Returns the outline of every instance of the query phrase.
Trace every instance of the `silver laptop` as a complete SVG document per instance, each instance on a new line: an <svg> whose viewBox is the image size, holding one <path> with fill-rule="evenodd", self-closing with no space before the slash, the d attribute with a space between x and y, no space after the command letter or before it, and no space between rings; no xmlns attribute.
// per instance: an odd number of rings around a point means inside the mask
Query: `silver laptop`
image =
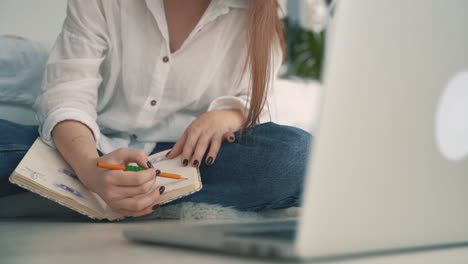
<svg viewBox="0 0 468 264"><path fill-rule="evenodd" d="M468 0L435 1L417 0L393 0L389 1L355 0L338 2L329 38L324 76L325 95L320 126L309 163L302 214L298 221L273 221L269 222L204 225L156 224L142 224L140 228L124 231L125 236L131 239L162 244L278 258L333 258L449 246L464 245L468 240L468 34L466 28L468 24Z"/></svg>

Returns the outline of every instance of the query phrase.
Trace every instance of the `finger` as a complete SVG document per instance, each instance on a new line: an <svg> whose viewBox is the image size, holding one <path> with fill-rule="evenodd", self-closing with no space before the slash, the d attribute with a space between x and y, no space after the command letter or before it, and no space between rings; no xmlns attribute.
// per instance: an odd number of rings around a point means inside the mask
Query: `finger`
<svg viewBox="0 0 468 264"><path fill-rule="evenodd" d="M147 183L147 182L155 179L157 175L159 170L153 168L145 170L136 172L132 171L114 171L110 172L104 176L104 180L108 185L127 186L138 186Z"/></svg>
<svg viewBox="0 0 468 264"><path fill-rule="evenodd" d="M122 215L127 216L131 216L136 217L145 215L153 213L155 210L159 208L159 204L156 203L156 204L148 206L148 207L140 211L133 211L121 209L116 210L116 212L120 213Z"/></svg>
<svg viewBox="0 0 468 264"><path fill-rule="evenodd" d="M141 185L137 186L130 186L126 187L118 186L114 188L111 190L115 193L112 198L111 196L109 200L118 200L139 195L147 194L151 189L154 185L156 181L156 176L154 179L147 182Z"/></svg>
<svg viewBox="0 0 468 264"><path fill-rule="evenodd" d="M172 159L176 157L182 153L185 143L187 136L187 135L185 132L182 136L176 143L173 147L172 150L165 156L169 159Z"/></svg>
<svg viewBox="0 0 468 264"><path fill-rule="evenodd" d="M205 160L205 163L210 166L213 164L218 154L220 148L222 144L222 140L223 140L221 136L214 136L211 140L210 147Z"/></svg>
<svg viewBox="0 0 468 264"><path fill-rule="evenodd" d="M184 166L188 165L189 161L190 161L193 154L196 146L199 139L199 134L192 133L187 136L187 137L182 154L182 163Z"/></svg>
<svg viewBox="0 0 468 264"><path fill-rule="evenodd" d="M235 140L235 136L233 132L226 132L223 137L224 139L225 140L230 143L233 143Z"/></svg>
<svg viewBox="0 0 468 264"><path fill-rule="evenodd" d="M156 204L157 201L161 194L160 193L160 189L161 191L163 186L162 186L158 188L157 188L148 194L140 197L131 197L127 198L117 201L114 202L112 208L118 208L118 210L123 210L132 211L136 212L144 210L150 206Z"/></svg>
<svg viewBox="0 0 468 264"><path fill-rule="evenodd" d="M212 135L202 135L197 142L191 161L192 166L197 168L199 167L204 155L206 152L208 148Z"/></svg>
<svg viewBox="0 0 468 264"><path fill-rule="evenodd" d="M98 194L106 201L113 201L120 200L125 198L143 194L148 193L154 185L156 180L156 178L154 179L149 181L138 186L124 186L126 187L112 185L107 188L102 192Z"/></svg>
<svg viewBox="0 0 468 264"><path fill-rule="evenodd" d="M148 168L148 159L147 155L145 151L141 149L127 148L121 148L114 151L120 160L121 163L126 164L134 162L138 164L138 166L145 167L143 168Z"/></svg>

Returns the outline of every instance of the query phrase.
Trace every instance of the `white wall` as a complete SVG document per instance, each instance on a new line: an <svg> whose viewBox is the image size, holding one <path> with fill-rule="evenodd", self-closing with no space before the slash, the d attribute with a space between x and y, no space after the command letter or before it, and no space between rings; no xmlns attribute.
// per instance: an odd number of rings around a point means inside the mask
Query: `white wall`
<svg viewBox="0 0 468 264"><path fill-rule="evenodd" d="M0 0L0 35L10 34L19 35L37 41L44 44L49 48L51 47L61 29L65 16L67 0Z"/></svg>

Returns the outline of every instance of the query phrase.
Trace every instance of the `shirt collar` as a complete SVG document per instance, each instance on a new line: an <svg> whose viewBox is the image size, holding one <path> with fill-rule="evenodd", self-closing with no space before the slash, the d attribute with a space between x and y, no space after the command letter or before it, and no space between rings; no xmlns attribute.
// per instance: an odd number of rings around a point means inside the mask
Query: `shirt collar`
<svg viewBox="0 0 468 264"><path fill-rule="evenodd" d="M249 0L217 0L221 3L220 4L226 7L233 8L248 8L249 6Z"/></svg>
<svg viewBox="0 0 468 264"><path fill-rule="evenodd" d="M206 12L201 19L193 31L197 32L204 26L218 17L227 13L228 13L231 8L249 8L249 0L212 0ZM154 1L150 0L146 0L147 5L153 15L164 38L169 42L169 36L167 28L166 17L165 19L163 0Z"/></svg>

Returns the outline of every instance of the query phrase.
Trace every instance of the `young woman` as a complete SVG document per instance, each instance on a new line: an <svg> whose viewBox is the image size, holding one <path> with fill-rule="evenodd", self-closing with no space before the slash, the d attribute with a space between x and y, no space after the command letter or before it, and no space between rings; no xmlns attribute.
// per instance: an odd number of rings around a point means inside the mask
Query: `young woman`
<svg viewBox="0 0 468 264"><path fill-rule="evenodd" d="M159 207L158 198L163 191L163 187L147 193L156 180L157 167L138 172L114 171L97 168L96 161L123 164L134 162L148 168L146 155L172 148L167 157L171 159L182 155L183 166L200 167L204 188L199 192L176 201L204 202L248 210L276 209L299 205L299 201L310 139L310 134L299 129L270 123L257 124L263 120L267 120L270 113L268 98L284 52L283 34L278 15L278 3L273 0L155 0L126 1L100 0L94 1L69 1L66 20L49 58L44 77L41 95L36 102L40 136L47 143L56 148L75 171L84 185L104 199L114 210L128 216L139 216L151 213ZM8 134L0 143L5 146L24 146L13 154L5 152L11 171L37 136L34 127L27 127L3 121L0 125L2 132ZM2 185L7 186L6 175L2 175Z"/></svg>

